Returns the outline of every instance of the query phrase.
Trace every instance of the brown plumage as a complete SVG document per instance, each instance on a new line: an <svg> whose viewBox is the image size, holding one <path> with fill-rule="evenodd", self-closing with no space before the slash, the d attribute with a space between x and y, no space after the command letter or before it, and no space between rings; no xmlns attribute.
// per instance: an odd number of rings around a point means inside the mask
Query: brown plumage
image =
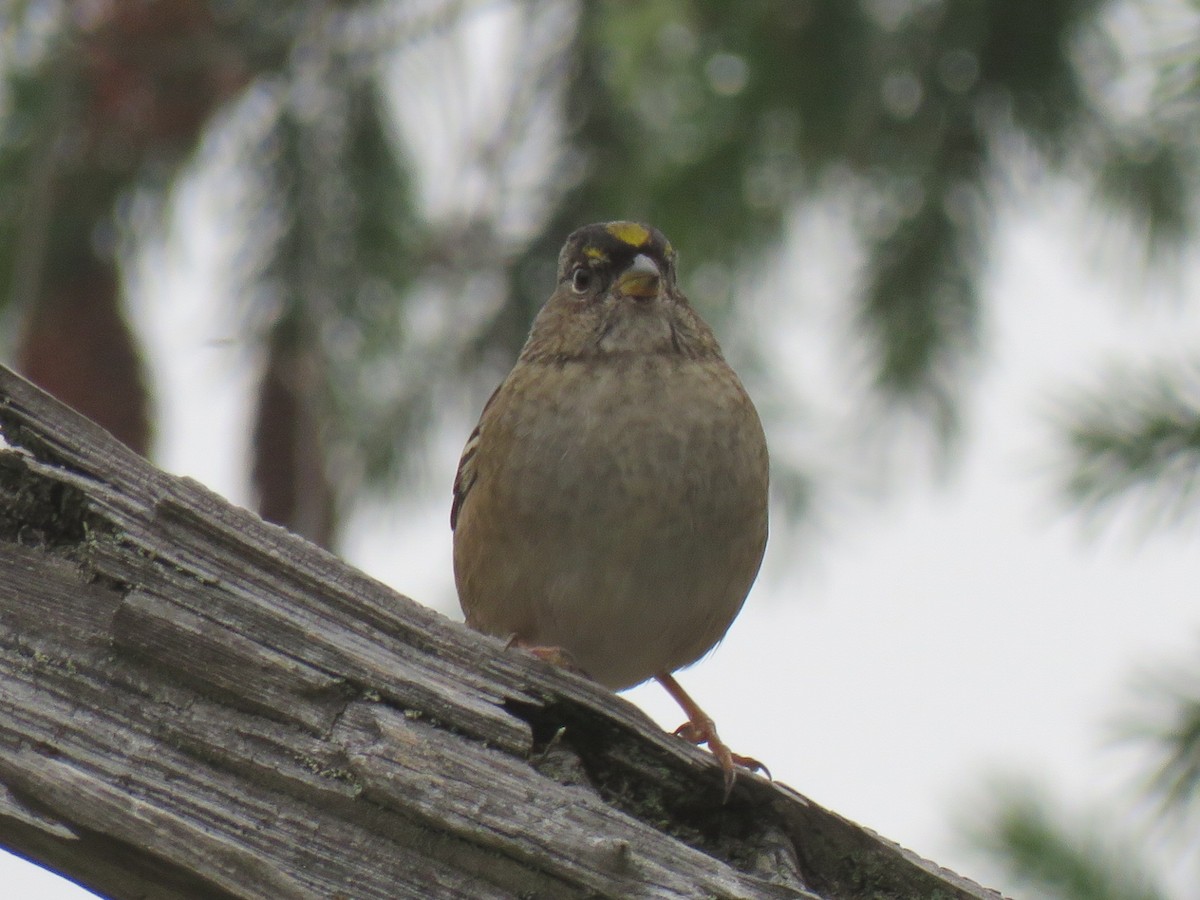
<svg viewBox="0 0 1200 900"><path fill-rule="evenodd" d="M460 460L451 513L456 584L468 624L486 633L507 637L546 656L565 655L590 676L617 691L657 676L686 708L690 718L687 737L710 744L732 779L731 755L669 674L699 659L720 640L739 611L759 568L767 536L768 456L759 416L712 333L676 286L675 253L660 232L633 222L590 225L571 234L560 255L556 290L538 315L515 367L490 398Z"/></svg>

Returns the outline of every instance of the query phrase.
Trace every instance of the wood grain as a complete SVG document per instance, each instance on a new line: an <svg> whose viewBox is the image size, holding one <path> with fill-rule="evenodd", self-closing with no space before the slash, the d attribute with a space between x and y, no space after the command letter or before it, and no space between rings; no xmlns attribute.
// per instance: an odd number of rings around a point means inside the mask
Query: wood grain
<svg viewBox="0 0 1200 900"><path fill-rule="evenodd" d="M472 898L698 897L713 898L999 898L818 806L790 789L755 776L740 777L729 804L722 805L722 774L709 756L661 730L635 707L587 680L502 648L381 585L330 554L222 500L196 482L167 475L5 368L0 372L0 574L0 844L113 898Z"/></svg>

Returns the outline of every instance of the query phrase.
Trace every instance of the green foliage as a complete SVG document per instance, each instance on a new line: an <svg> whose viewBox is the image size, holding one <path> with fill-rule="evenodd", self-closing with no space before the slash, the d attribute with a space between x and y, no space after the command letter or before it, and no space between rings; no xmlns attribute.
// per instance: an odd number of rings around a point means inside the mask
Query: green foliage
<svg viewBox="0 0 1200 900"><path fill-rule="evenodd" d="M1156 522L1166 522L1195 512L1200 473L1200 383L1196 366L1159 366L1112 371L1097 389L1076 396L1064 404L1071 465L1066 487L1073 502L1092 512L1120 500L1141 499ZM973 843L1007 868L1018 882L1037 890L1039 895L1066 898L1154 898L1165 896L1151 881L1135 847L1119 845L1112 835L1116 813L1087 824L1051 815L1048 801L1029 787L1008 787L995 791L996 808L987 826L976 831ZM1158 801L1157 823L1164 835L1186 834L1188 818L1200 798L1200 677L1191 663L1139 683L1132 710L1124 715L1123 736L1150 748L1145 791Z"/></svg>
<svg viewBox="0 0 1200 900"><path fill-rule="evenodd" d="M1080 394L1067 402L1067 432L1072 464L1066 485L1070 498L1085 508L1094 510L1118 499L1141 499L1153 514L1167 521L1195 510L1196 490L1200 483L1200 370L1195 365L1184 367L1154 367L1147 371L1116 371L1105 378L1100 389Z"/></svg>
<svg viewBox="0 0 1200 900"><path fill-rule="evenodd" d="M1121 729L1125 738L1145 746L1150 752L1146 790L1151 797L1157 798L1164 821L1173 829L1186 826L1189 816L1200 809L1200 673L1191 659L1174 666L1158 666L1153 677L1146 677L1136 683L1130 710L1121 720Z"/></svg>
<svg viewBox="0 0 1200 900"><path fill-rule="evenodd" d="M45 152L49 87L46 82L27 73L10 72L5 85L6 113L0 124L0 312L17 297L27 298L32 287L29 281L37 275L30 267L37 262L35 249L25 231L38 199L35 195L39 187L39 179L29 176L36 171L31 162L39 149Z"/></svg>
<svg viewBox="0 0 1200 900"><path fill-rule="evenodd" d="M1084 29L1091 29L1097 16L1110 5L1106 0L1064 0L1048 3L1037 0L1013 0L1009 2L975 2L947 5L958 8L943 37L946 46L955 46L951 37L957 37L965 46L977 48L981 89L999 89L1010 105L1015 126L1036 140L1051 157L1062 156L1090 105L1070 50ZM1095 42L1089 47L1093 54L1103 42Z"/></svg>
<svg viewBox="0 0 1200 900"><path fill-rule="evenodd" d="M1188 692L1174 696L1174 715L1154 736L1163 760L1150 781L1153 792L1161 796L1166 807L1174 809L1194 808L1200 796L1200 692L1193 683Z"/></svg>
<svg viewBox="0 0 1200 900"><path fill-rule="evenodd" d="M418 260L423 244L422 227L416 216L408 164L391 130L383 98L374 79L356 77L348 67L332 64L323 73L320 108L303 108L281 91L273 127L250 164L266 174L254 203L264 219L278 224L259 250L264 259L244 293L260 301L249 311L268 342L308 372L305 392L323 428L319 437L338 464L341 494L348 500L362 485L393 481L427 418L432 384L418 372L405 370L400 353L406 342L406 298L419 271Z"/></svg>
<svg viewBox="0 0 1200 900"><path fill-rule="evenodd" d="M1098 190L1116 207L1127 211L1136 229L1144 238L1148 257L1152 258L1166 250L1180 247L1195 231L1195 204L1191 181L1197 168L1195 149L1189 144L1179 144L1170 139L1161 142L1125 141L1115 139L1104 146L1099 168Z"/></svg>
<svg viewBox="0 0 1200 900"><path fill-rule="evenodd" d="M979 309L977 229L971 221L964 187L940 183L936 187L949 193L923 197L919 209L907 222L876 242L868 264L864 304L859 317L860 331L875 343L874 356L877 360L876 387L882 394L902 397L921 406L944 440L953 436L957 427L956 391L963 379L958 367L972 356L976 344ZM955 186L962 191L956 202Z"/></svg>
<svg viewBox="0 0 1200 900"><path fill-rule="evenodd" d="M1139 679L1130 693L1128 710L1119 719L1119 737L1147 749L1145 793L1157 801L1139 842L1119 834L1118 822L1129 818L1127 805L1118 801L1089 816L1072 816L1058 811L1047 790L1025 781L1010 780L994 784L982 812L967 829L970 844L1009 874L1014 889L1057 900L1154 900L1169 896L1165 888L1157 884L1144 850L1147 837L1156 836L1164 857L1172 846L1191 847L1189 838L1200 802L1200 671L1190 658L1174 666L1157 665L1152 675Z"/></svg>
<svg viewBox="0 0 1200 900"><path fill-rule="evenodd" d="M61 36L46 40L49 45L23 59L23 64L4 69L4 114L0 122L0 309L12 302L26 307L34 303L43 278L43 269L48 259L60 259L65 269L70 266L75 247L87 245L93 223L86 214L97 206L107 208L114 204L123 174L109 169L83 172L63 150L81 139L75 72L66 54L69 42ZM75 202L65 204L63 197L73 197Z"/></svg>
<svg viewBox="0 0 1200 900"><path fill-rule="evenodd" d="M973 843L1009 872L1022 896L1053 900L1163 900L1167 895L1156 885L1138 847L1130 841L1119 841L1108 831L1111 816L1093 816L1088 819L1070 819L1052 812L1043 792L1027 784L1013 782L996 788L994 801L973 830Z"/></svg>

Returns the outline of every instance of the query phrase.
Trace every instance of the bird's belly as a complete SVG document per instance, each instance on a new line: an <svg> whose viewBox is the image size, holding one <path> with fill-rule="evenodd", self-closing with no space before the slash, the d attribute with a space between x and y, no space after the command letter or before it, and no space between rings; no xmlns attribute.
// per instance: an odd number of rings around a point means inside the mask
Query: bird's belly
<svg viewBox="0 0 1200 900"><path fill-rule="evenodd" d="M504 504L511 513L507 540L493 543L498 557L479 564L501 567L507 576L495 580L510 596L488 600L488 605L506 611L505 622L474 622L495 633L515 633L528 642L562 647L595 679L613 688L623 688L694 662L719 640L739 610L757 571L766 537L765 456L759 432L730 419L729 403L691 401L683 415L668 383L657 383L655 394L636 404L605 404L593 396L530 426L540 438L503 482L515 488ZM582 409L603 409L603 415L583 415Z"/></svg>
<svg viewBox="0 0 1200 900"><path fill-rule="evenodd" d="M663 528L654 539L644 537L636 543L621 540L618 532L612 539L597 541L589 526L590 540L572 540L572 531L544 537L541 569L529 581L526 599L532 610L531 641L565 648L585 672L605 684L618 689L636 684L659 672L669 672L694 662L720 639L739 610L749 584L730 584L729 571L735 556L750 557L758 552L752 538L730 539L727 534L711 535L695 528L685 533Z"/></svg>

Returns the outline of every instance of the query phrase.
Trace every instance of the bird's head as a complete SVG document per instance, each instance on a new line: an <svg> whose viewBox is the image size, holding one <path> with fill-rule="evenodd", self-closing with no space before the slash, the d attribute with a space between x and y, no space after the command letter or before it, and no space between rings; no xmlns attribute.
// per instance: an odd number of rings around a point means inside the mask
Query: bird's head
<svg viewBox="0 0 1200 900"><path fill-rule="evenodd" d="M658 229L632 222L620 221L583 226L569 236L559 256L556 290L536 318L522 357L565 360L585 357L660 354L703 355L719 351L710 329L693 310L676 283L676 252Z"/></svg>

